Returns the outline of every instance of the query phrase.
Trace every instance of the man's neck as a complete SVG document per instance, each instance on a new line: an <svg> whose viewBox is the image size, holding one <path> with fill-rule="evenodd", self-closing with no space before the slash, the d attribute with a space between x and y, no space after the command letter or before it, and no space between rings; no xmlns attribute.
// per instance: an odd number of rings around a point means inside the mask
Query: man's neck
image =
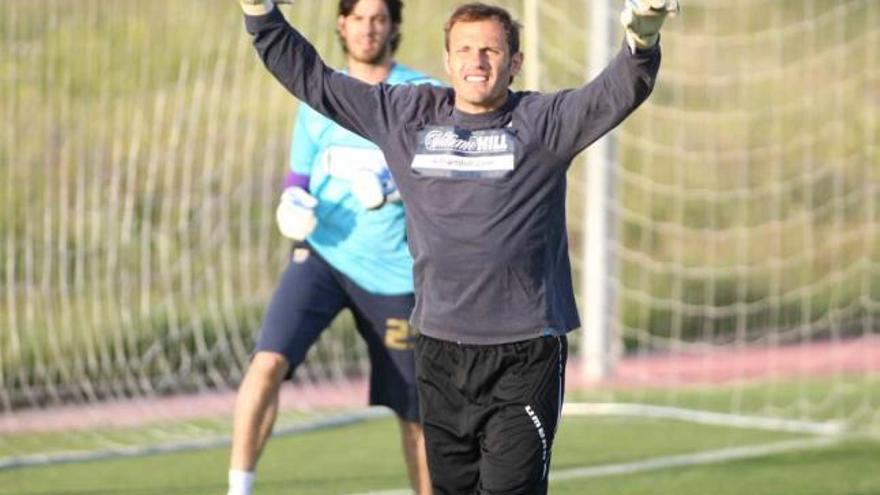
<svg viewBox="0 0 880 495"><path fill-rule="evenodd" d="M510 92L509 90L502 96L500 96L491 102L475 104L470 103L461 99L456 98L454 102L454 108L458 111L465 114L476 115L488 113L495 111L507 104L508 100L510 97Z"/></svg>
<svg viewBox="0 0 880 495"><path fill-rule="evenodd" d="M376 64L365 63L353 60L349 58L347 67L349 75L362 81L372 84L377 84L386 80L390 73L394 63L390 58Z"/></svg>

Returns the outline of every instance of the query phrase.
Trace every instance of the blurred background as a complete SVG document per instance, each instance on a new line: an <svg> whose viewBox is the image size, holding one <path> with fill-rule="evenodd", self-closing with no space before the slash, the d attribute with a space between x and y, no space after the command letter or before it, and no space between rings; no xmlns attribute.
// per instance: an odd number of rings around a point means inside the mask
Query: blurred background
<svg viewBox="0 0 880 495"><path fill-rule="evenodd" d="M232 397L245 368L264 308L287 259L289 244L275 229L274 209L284 176L296 101L269 76L252 50L235 2L150 0L2 0L0 12L0 467L56 461L70 451L99 453L172 444L193 447L225 441ZM662 417L680 421L746 421L740 427L876 438L880 433L880 4L877 0L686 0L680 17L668 20L662 35L663 66L652 98L607 139L580 158L569 174L569 234L584 329L574 334L569 376L570 413L595 417ZM498 1L523 21L526 71L516 88L550 91L584 84L621 46L616 18L623 2L599 0ZM368 358L347 314L340 316L287 388L281 429L363 407ZM457 1L406 2L398 60L444 81L442 24ZM282 10L334 66L344 60L333 31L336 2L303 0Z"/></svg>

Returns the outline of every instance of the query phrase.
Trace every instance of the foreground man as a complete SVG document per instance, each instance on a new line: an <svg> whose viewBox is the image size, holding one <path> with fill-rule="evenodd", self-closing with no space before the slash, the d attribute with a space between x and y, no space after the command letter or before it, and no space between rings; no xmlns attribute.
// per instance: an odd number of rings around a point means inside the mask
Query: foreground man
<svg viewBox="0 0 880 495"><path fill-rule="evenodd" d="M572 289L565 223L566 173L573 157L625 119L651 92L660 63L659 30L666 15L679 9L675 0L629 0L622 15L627 43L598 79L577 89L545 94L510 91L509 86L521 68L523 56L519 51L519 25L501 8L474 2L455 9L446 25L445 63L452 89L418 86L370 86L328 69L311 45L289 25L270 0L240 0L255 48L271 73L295 96L347 128L375 142L384 153L407 210L408 244L413 255L416 303L411 322L421 332L415 347L421 411L434 493L443 494L546 494L551 449L562 403L568 332L580 326Z"/></svg>

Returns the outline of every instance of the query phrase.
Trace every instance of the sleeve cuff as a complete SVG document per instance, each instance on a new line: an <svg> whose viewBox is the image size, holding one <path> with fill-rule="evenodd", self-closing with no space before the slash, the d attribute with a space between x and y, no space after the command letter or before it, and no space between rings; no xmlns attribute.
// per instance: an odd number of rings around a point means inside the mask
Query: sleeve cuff
<svg viewBox="0 0 880 495"><path fill-rule="evenodd" d="M274 7L264 14L258 15L248 14L246 11L244 16L246 29L249 34L253 35L262 30L267 26L279 22L285 22L285 18L278 7Z"/></svg>
<svg viewBox="0 0 880 495"><path fill-rule="evenodd" d="M658 51L660 46L660 38L658 37L657 41L650 47L644 48L640 47L633 42L628 36L624 36L624 40L623 45L630 55L643 56L648 56L652 55Z"/></svg>

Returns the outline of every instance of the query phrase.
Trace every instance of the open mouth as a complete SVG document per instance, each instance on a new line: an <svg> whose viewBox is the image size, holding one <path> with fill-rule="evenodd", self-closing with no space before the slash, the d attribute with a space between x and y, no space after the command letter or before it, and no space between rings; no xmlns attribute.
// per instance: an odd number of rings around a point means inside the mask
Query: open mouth
<svg viewBox="0 0 880 495"><path fill-rule="evenodd" d="M488 81L488 77L487 76L475 75L468 75L464 78L466 82L475 83L484 83Z"/></svg>

